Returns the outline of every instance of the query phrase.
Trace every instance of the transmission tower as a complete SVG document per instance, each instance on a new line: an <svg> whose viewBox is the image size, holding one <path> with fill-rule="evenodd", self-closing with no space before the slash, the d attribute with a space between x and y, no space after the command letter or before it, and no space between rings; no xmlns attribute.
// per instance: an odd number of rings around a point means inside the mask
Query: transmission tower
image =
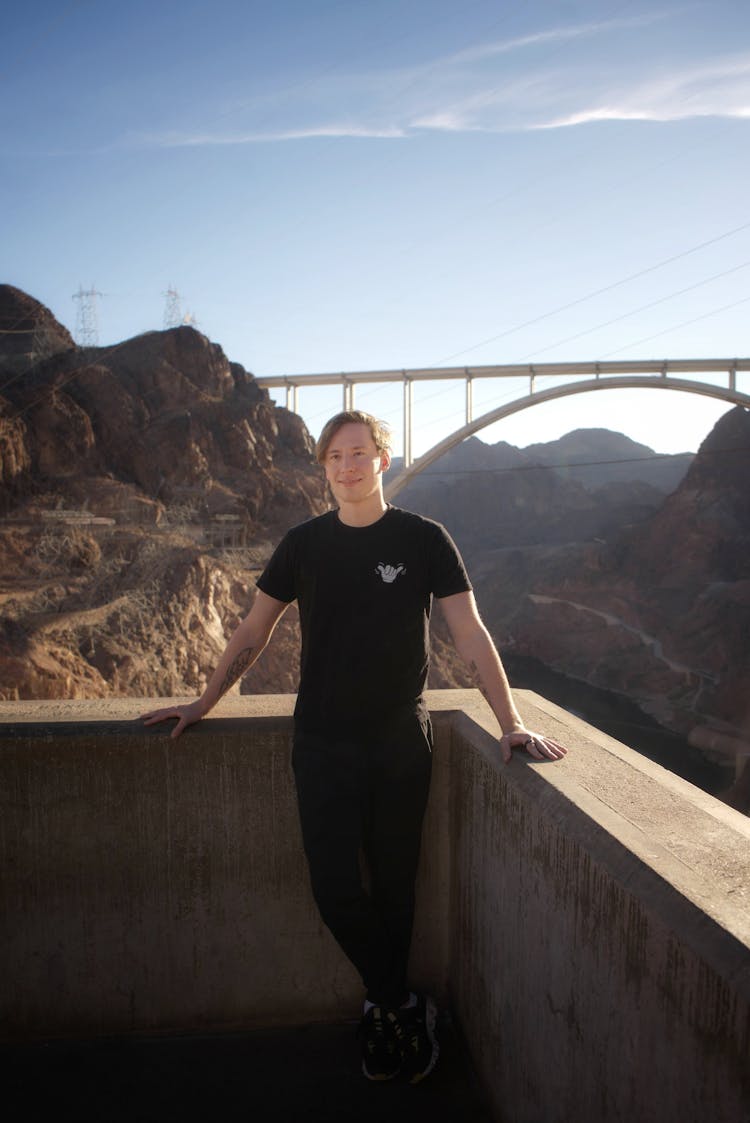
<svg viewBox="0 0 750 1123"><path fill-rule="evenodd" d="M103 295L92 286L89 290L83 290L79 284L79 291L73 295L73 299L79 302L77 314L75 338L79 348L98 347L98 320L96 304L96 299Z"/></svg>
<svg viewBox="0 0 750 1123"><path fill-rule="evenodd" d="M32 337L30 359L32 365L36 362L42 361L52 353L52 349L48 325L38 317L34 319Z"/></svg>
<svg viewBox="0 0 750 1123"><path fill-rule="evenodd" d="M178 327L183 323L183 317L180 302L180 295L174 287L170 286L164 295L165 299L165 305L163 326L165 330Z"/></svg>

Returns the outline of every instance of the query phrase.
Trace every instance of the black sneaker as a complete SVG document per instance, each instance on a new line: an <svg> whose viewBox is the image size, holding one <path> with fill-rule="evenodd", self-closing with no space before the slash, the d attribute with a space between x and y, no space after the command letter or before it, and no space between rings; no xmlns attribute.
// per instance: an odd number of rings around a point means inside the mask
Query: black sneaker
<svg viewBox="0 0 750 1123"><path fill-rule="evenodd" d="M433 1070L439 1056L439 1046L436 1036L437 1007L433 999L428 996L418 995L416 1006L399 1009L398 1014L405 1040L402 1044L403 1060L403 1069L411 1084L417 1084Z"/></svg>
<svg viewBox="0 0 750 1123"><path fill-rule="evenodd" d="M362 1037L362 1071L367 1078L374 1081L384 1081L392 1079L398 1075L401 1070L403 1061L402 1050L405 1044L404 1032L394 1012L382 1006L373 1006L362 1018L358 1032Z"/></svg>

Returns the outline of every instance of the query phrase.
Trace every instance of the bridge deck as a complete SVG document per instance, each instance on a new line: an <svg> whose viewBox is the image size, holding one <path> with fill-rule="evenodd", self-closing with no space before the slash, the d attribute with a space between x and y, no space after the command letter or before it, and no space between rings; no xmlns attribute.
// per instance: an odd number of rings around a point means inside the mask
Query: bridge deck
<svg viewBox="0 0 750 1123"><path fill-rule="evenodd" d="M355 408L355 385L400 382L403 386L403 453L404 471L389 486L385 497L393 498L411 477L462 440L493 423L531 406L575 394L597 390L657 388L700 394L750 408L750 395L737 390L737 373L750 371L750 358L718 359L626 360L491 365L289 375L257 377L258 385L265 388L286 387L286 408L299 413L299 390L341 384L343 391L342 410ZM415 383L462 379L465 384L465 424L420 457L414 466L412 452L414 405L413 392ZM478 379L528 379L528 393L511 402L490 410L477 419L474 415L473 385ZM675 378L679 374L691 376L702 375L725 376L726 387L692 378ZM563 378L563 385L538 391L535 380L546 377Z"/></svg>

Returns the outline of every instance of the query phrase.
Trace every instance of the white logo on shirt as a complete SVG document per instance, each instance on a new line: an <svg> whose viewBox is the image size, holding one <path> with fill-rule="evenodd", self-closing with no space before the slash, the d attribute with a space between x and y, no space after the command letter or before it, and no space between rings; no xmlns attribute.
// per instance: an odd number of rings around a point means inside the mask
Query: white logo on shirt
<svg viewBox="0 0 750 1123"><path fill-rule="evenodd" d="M384 583L393 583L401 572L406 572L405 566L401 563L396 567L379 563L376 570L380 575Z"/></svg>

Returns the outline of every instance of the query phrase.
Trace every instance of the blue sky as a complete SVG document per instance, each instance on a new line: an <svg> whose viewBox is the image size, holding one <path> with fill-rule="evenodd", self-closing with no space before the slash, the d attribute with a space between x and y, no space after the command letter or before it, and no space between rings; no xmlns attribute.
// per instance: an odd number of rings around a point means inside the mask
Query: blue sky
<svg viewBox="0 0 750 1123"><path fill-rule="evenodd" d="M493 363L571 361L616 358L746 357L750 352L750 5L746 0L675 3L454 0L151 1L31 0L4 16L0 77L1 278L33 294L74 331L78 285L97 288L100 344L163 326L166 289L173 285L201 330L256 375ZM687 394L611 391L537 407L482 433L521 446L584 426L612 427L663 452L694 449L727 406ZM454 428L463 403L459 384L430 384L416 390L417 453ZM300 405L313 433L341 403L337 391L307 391ZM400 425L399 390L362 388L356 402ZM503 402L515 388L488 383L476 391L477 413Z"/></svg>

